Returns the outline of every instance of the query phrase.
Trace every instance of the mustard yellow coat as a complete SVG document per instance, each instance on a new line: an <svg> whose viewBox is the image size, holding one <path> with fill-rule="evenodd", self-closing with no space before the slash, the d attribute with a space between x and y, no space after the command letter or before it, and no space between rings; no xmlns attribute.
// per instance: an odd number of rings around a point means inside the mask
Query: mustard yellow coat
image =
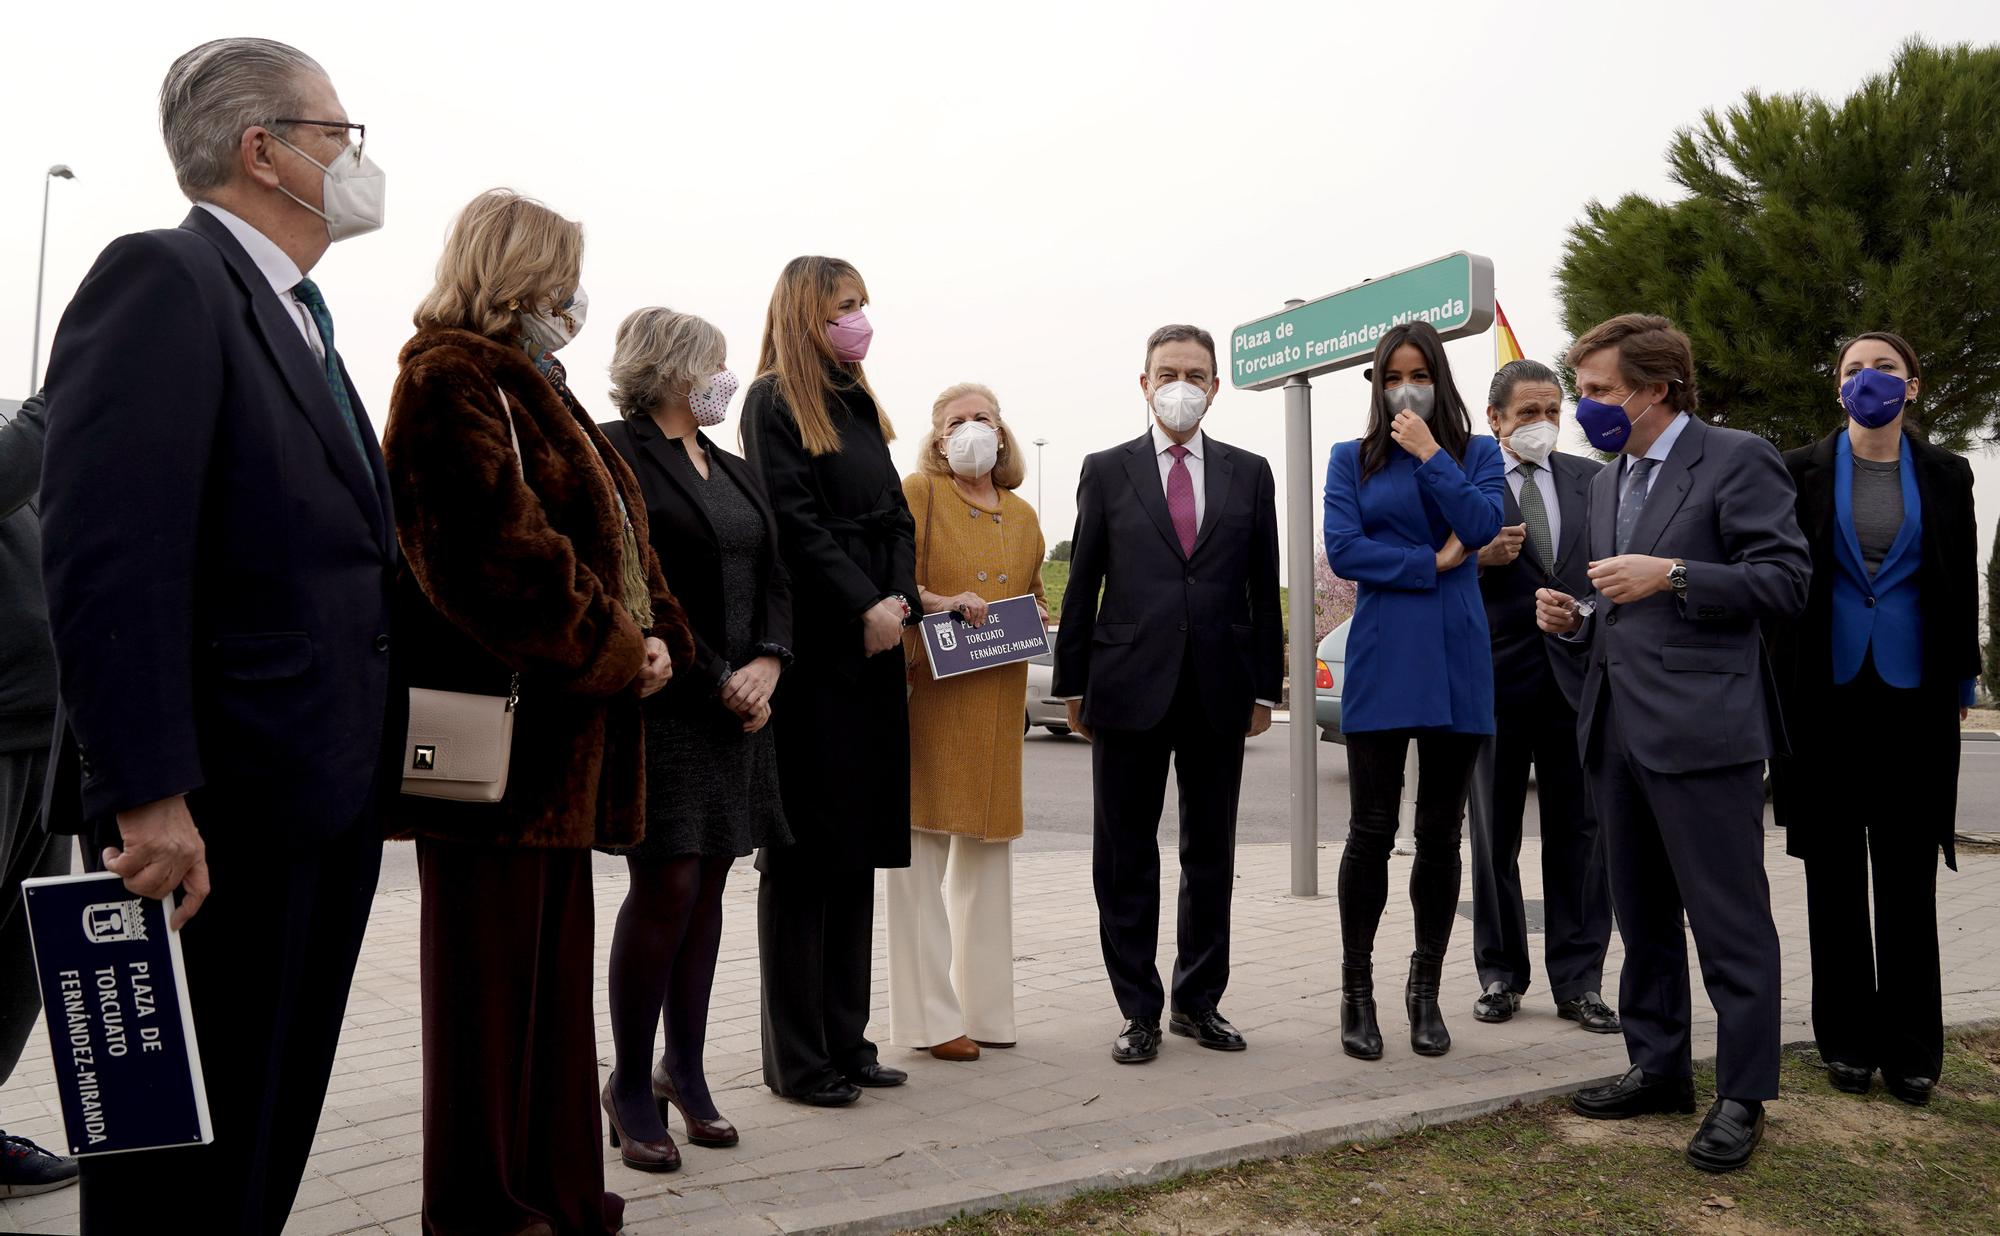
<svg viewBox="0 0 2000 1236"><path fill-rule="evenodd" d="M934 680L917 632L906 634L905 653L912 688L909 703L911 743L911 819L913 829L1003 841L1019 837L1023 832L1022 749L1027 669L1025 662ZM1040 565L1045 555L1044 539L1034 508L1013 493L1002 489L998 511L969 503L948 479L919 473L904 479L905 494L916 523L917 581L924 590L947 597L970 590L989 602L1030 594L1043 599Z"/></svg>

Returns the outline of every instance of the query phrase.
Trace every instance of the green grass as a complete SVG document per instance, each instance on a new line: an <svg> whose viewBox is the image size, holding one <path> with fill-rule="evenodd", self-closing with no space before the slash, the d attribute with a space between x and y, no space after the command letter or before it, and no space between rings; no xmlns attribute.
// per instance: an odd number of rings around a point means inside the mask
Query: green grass
<svg viewBox="0 0 2000 1236"><path fill-rule="evenodd" d="M1769 1106L1766 1140L1748 1168L1728 1176L1709 1176L1686 1166L1680 1153L1697 1124L1694 1117L1656 1117L1616 1123L1584 1122L1559 1102L1524 1108L1383 1141L1210 1172L1139 1189L1091 1193L1056 1206L961 1219L926 1231L936 1236L1020 1236L1031 1233L1280 1232L1480 1233L1525 1236L1530 1233L1822 1233L1858 1236L1881 1232L2000 1233L2000 1032L1952 1039L1937 1096L1929 1108L1907 1108L1878 1089L1865 1100L1831 1090L1812 1050L1787 1052L1780 1100ZM1697 1078L1703 1094L1712 1094L1712 1075Z"/></svg>
<svg viewBox="0 0 2000 1236"><path fill-rule="evenodd" d="M1041 568L1043 585L1053 623L1059 623L1062 600L1068 584L1070 563L1066 561L1045 561ZM1288 589L1281 587L1280 613L1286 615L1288 631L1289 610L1288 605Z"/></svg>

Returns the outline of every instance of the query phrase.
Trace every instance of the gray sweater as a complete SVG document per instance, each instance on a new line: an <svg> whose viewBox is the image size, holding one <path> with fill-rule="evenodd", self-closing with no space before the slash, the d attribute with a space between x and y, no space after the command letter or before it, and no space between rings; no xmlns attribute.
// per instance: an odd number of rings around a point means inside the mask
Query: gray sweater
<svg viewBox="0 0 2000 1236"><path fill-rule="evenodd" d="M45 426L43 403L38 394L17 407L0 400L0 752L49 748L57 697L56 666L40 569L39 488Z"/></svg>

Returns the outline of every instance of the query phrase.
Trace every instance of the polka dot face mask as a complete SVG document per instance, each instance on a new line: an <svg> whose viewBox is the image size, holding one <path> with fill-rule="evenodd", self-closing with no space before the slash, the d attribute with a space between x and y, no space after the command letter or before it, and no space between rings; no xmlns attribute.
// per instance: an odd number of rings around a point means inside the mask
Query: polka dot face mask
<svg viewBox="0 0 2000 1236"><path fill-rule="evenodd" d="M729 405L738 389L738 379L731 371L724 369L711 377L706 391L690 394L689 405L697 424L702 427L711 427L719 424L725 419Z"/></svg>

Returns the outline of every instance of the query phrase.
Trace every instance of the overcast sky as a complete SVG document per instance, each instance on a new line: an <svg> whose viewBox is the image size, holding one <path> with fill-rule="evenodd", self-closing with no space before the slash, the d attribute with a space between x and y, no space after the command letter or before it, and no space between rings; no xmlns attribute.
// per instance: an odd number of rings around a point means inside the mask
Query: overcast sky
<svg viewBox="0 0 2000 1236"><path fill-rule="evenodd" d="M1940 42L2000 42L2000 7L1985 0L1760 4L1259 4L790 4L284 5L194 2L171 5L34 4L12 13L0 220L0 393L26 393L42 168L67 162L79 178L53 185L43 345L98 251L118 233L176 224L185 212L156 132L156 89L173 57L207 38L248 33L291 41L322 62L388 178L387 228L334 247L314 272L335 317L338 344L378 428L386 417L396 358L452 215L478 190L506 184L584 222L591 318L564 358L584 404L608 419L605 372L617 323L633 308L658 303L707 316L728 334L733 367L749 376L772 283L785 260L812 251L851 259L869 282L876 335L867 370L903 436L896 455L909 468L935 392L958 380L986 381L1023 442L1046 437L1044 523L1051 543L1069 534L1080 457L1137 434L1145 417L1137 385L1146 333L1170 320L1205 325L1225 350L1233 324L1461 248L1493 259L1499 296L1529 356L1551 361L1562 345L1552 277L1566 230L1588 199L1671 192L1662 157L1673 131L1750 90L1846 95L1914 32ZM1225 389L1206 422L1213 436L1267 455L1283 477L1282 395ZM1354 369L1315 383L1315 474L1331 442L1359 433L1366 389ZM1460 388L1477 409L1493 362L1489 335L1451 345ZM2000 459L1976 459L1982 525L2000 513Z"/></svg>

